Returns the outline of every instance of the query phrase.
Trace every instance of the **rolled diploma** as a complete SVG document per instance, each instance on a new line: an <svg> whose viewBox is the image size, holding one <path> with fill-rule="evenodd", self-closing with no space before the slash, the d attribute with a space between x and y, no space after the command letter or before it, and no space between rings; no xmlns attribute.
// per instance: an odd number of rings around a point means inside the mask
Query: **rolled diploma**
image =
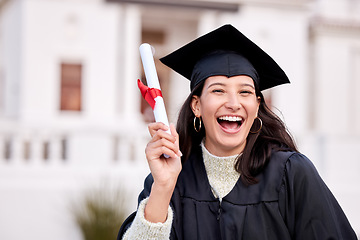
<svg viewBox="0 0 360 240"><path fill-rule="evenodd" d="M148 44L144 43L140 45L139 49L146 78L148 87L151 88L155 88L161 90L157 74L155 65L152 51L152 47ZM159 96L154 99L155 101L155 106L153 110L154 115L156 123L157 122L161 122L168 126L169 128L169 124L163 99L163 98ZM170 134L170 127L167 132Z"/></svg>

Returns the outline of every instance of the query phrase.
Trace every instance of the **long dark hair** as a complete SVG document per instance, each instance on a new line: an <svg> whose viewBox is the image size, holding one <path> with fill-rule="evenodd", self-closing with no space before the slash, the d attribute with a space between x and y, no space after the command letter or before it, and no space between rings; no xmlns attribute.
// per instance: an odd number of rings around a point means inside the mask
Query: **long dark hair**
<svg viewBox="0 0 360 240"><path fill-rule="evenodd" d="M267 105L261 92L259 92L256 85L256 95L261 98L259 107L258 116L262 121L261 131L257 132L260 127L259 121L255 120L247 139L246 145L242 154L240 152L234 167L241 175L242 182L248 185L254 184L259 181L255 178L264 168L268 162L271 154L273 150L282 151L297 151L297 148L291 135L288 131L284 123ZM194 118L195 116L191 108L191 102L194 95L195 95L200 97L204 85L204 81L194 88L185 101L180 110L177 125L177 131L179 135L179 141L180 149L183 154L182 159L183 164L188 159L193 148L198 147L205 135L205 128L203 125L200 131L196 132L194 128Z"/></svg>

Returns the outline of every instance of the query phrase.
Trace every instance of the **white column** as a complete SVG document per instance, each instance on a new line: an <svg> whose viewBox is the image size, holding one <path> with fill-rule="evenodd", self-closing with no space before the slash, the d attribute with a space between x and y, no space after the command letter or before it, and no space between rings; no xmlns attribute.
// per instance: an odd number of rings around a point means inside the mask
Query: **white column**
<svg viewBox="0 0 360 240"><path fill-rule="evenodd" d="M350 86L352 86L352 88L349 95L350 95L351 101L354 105L353 106L352 111L350 111L350 121L351 119L349 131L358 134L360 134L360 94L359 96L358 92L360 89L360 48L355 48L357 49L352 49L352 57L351 61L352 65L352 69L353 73L352 73Z"/></svg>
<svg viewBox="0 0 360 240"><path fill-rule="evenodd" d="M52 164L60 164L61 160L62 162L61 151L61 143L62 139L59 135L55 135L50 138L50 140L49 145L50 143L49 150L49 160L51 163Z"/></svg>
<svg viewBox="0 0 360 240"><path fill-rule="evenodd" d="M24 42L26 38L23 28L24 22L25 21L22 15L24 1L10 1L6 4L6 14L2 14L2 43L1 50L3 60L2 69L4 76L5 85L3 90L4 92L4 115L8 117L18 117L21 108L19 100L22 95L20 82L23 80L23 66L22 55ZM5 13L5 9L4 11L1 13Z"/></svg>
<svg viewBox="0 0 360 240"><path fill-rule="evenodd" d="M23 148L22 147L23 138L19 135L21 134L17 134L13 136L12 135L10 142L11 140L10 161L13 162L18 165L20 164L22 165L24 164L24 160L22 152Z"/></svg>
<svg viewBox="0 0 360 240"><path fill-rule="evenodd" d="M120 94L124 95L123 96L122 101L122 114L124 117L123 119L130 123L133 123L141 120L140 111L140 102L139 91L137 88L137 79L140 78L140 72L139 70L141 67L139 50L138 49L141 43L141 15L139 7L134 5L129 4L125 6L124 11L124 20L123 43L122 47L123 55L122 61L123 69L123 77L121 80L120 78L121 84Z"/></svg>
<svg viewBox="0 0 360 240"><path fill-rule="evenodd" d="M310 122L308 110L311 106L309 91L310 91L308 78L309 78L308 53L308 40L309 38L305 12L298 11L294 11L291 18L282 18L278 19L279 23L281 20L285 23L282 25L276 25L280 31L276 32L276 28L273 29L269 40L271 45L268 52L277 62L286 73L290 80L291 84L287 84L273 88L272 91L272 104L281 111L280 116L283 115L285 123L296 138L302 135L308 131ZM281 31L286 32L293 31L286 37L285 35L281 35Z"/></svg>
<svg viewBox="0 0 360 240"><path fill-rule="evenodd" d="M204 11L201 15L199 19L198 28L198 36L204 35L205 34L213 30L217 27L217 15L215 11Z"/></svg>
<svg viewBox="0 0 360 240"><path fill-rule="evenodd" d="M130 161L131 156L131 147L130 149L131 143L131 139L127 138L123 135L121 135L119 136L118 147L118 158L121 163L125 162L126 161Z"/></svg>
<svg viewBox="0 0 360 240"><path fill-rule="evenodd" d="M43 162L44 161L43 156L43 142L41 137L37 134L33 134L30 140L31 140L30 156L30 160L32 164L41 165Z"/></svg>

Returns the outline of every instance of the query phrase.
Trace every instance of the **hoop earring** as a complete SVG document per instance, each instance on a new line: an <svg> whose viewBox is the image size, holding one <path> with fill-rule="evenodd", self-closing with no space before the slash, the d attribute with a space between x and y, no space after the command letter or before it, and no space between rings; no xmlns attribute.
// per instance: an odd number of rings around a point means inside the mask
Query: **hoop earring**
<svg viewBox="0 0 360 240"><path fill-rule="evenodd" d="M255 134L259 132L261 131L259 130L261 130L263 125L262 120L258 117L254 118L257 119L258 119L260 123L260 128L256 131L254 131L254 132L250 130L249 132L253 134Z"/></svg>
<svg viewBox="0 0 360 240"><path fill-rule="evenodd" d="M194 120L194 129L196 132L200 132L202 124L201 118L199 116L199 126L197 129L196 125L196 121L197 117L195 115Z"/></svg>

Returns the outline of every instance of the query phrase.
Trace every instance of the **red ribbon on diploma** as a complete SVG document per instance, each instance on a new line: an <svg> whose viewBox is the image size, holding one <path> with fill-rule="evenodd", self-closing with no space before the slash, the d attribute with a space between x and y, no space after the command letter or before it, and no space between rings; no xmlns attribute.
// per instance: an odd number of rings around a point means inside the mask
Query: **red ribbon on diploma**
<svg viewBox="0 0 360 240"><path fill-rule="evenodd" d="M162 93L160 89L152 88L150 88L142 83L140 79L138 79L138 86L143 97L149 104L154 111L155 103L155 98L159 96L162 97Z"/></svg>

